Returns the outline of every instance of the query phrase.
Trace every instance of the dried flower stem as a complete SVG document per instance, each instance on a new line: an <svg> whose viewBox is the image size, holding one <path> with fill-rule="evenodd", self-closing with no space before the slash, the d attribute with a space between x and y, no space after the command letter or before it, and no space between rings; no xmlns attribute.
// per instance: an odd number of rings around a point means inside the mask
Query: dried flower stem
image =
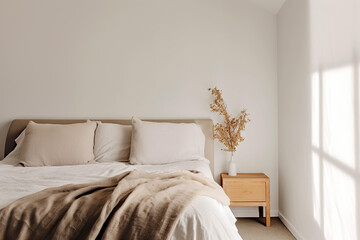
<svg viewBox="0 0 360 240"><path fill-rule="evenodd" d="M250 122L249 115L246 109L242 110L240 114L236 117L231 117L227 110L227 107L223 99L222 95L222 91L216 88L209 88L209 90L214 97L214 102L210 104L210 108L212 112L215 112L224 117L224 123L216 123L214 127L214 139L218 140L225 145L226 148L222 150L234 153L240 142L244 141L244 139L241 135L241 131L245 130L246 123Z"/></svg>

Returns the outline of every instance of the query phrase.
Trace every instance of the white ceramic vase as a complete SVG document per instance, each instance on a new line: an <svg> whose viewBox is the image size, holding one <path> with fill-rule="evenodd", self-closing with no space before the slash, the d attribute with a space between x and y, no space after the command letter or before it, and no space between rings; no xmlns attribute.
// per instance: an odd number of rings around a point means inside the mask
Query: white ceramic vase
<svg viewBox="0 0 360 240"><path fill-rule="evenodd" d="M228 170L228 175L231 176L236 176L237 174L237 170L236 163L233 158L233 151L231 154L231 159L229 163Z"/></svg>

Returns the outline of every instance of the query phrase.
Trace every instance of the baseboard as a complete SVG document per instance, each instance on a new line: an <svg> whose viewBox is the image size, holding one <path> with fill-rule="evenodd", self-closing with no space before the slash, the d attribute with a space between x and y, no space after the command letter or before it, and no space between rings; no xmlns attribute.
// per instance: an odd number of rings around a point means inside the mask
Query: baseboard
<svg viewBox="0 0 360 240"><path fill-rule="evenodd" d="M279 210L278 215L280 219L283 223L294 236L297 240L304 240L304 238L289 221Z"/></svg>
<svg viewBox="0 0 360 240"><path fill-rule="evenodd" d="M259 212L257 207L230 207L235 217L259 217ZM275 209L271 209L270 212L270 216L273 217L278 217L278 210Z"/></svg>

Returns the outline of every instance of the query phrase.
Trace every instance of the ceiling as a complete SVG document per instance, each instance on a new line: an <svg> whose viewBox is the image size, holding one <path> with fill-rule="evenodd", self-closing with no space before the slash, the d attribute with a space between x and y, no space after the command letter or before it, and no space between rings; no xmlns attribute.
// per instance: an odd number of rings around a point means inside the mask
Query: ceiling
<svg viewBox="0 0 360 240"><path fill-rule="evenodd" d="M286 0L248 0L248 1L253 3L259 6L260 7L265 9L275 14L277 14L280 9Z"/></svg>

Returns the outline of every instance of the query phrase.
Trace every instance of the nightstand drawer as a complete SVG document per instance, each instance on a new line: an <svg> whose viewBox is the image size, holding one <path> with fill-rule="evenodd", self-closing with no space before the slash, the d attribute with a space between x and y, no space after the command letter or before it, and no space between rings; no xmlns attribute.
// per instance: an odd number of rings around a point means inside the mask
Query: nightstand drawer
<svg viewBox="0 0 360 240"><path fill-rule="evenodd" d="M266 201L266 199L265 192L266 194L265 187L266 187L264 182L245 182L243 183L238 181L234 181L228 180L230 181L224 181L223 186L225 192L231 200L232 201Z"/></svg>

